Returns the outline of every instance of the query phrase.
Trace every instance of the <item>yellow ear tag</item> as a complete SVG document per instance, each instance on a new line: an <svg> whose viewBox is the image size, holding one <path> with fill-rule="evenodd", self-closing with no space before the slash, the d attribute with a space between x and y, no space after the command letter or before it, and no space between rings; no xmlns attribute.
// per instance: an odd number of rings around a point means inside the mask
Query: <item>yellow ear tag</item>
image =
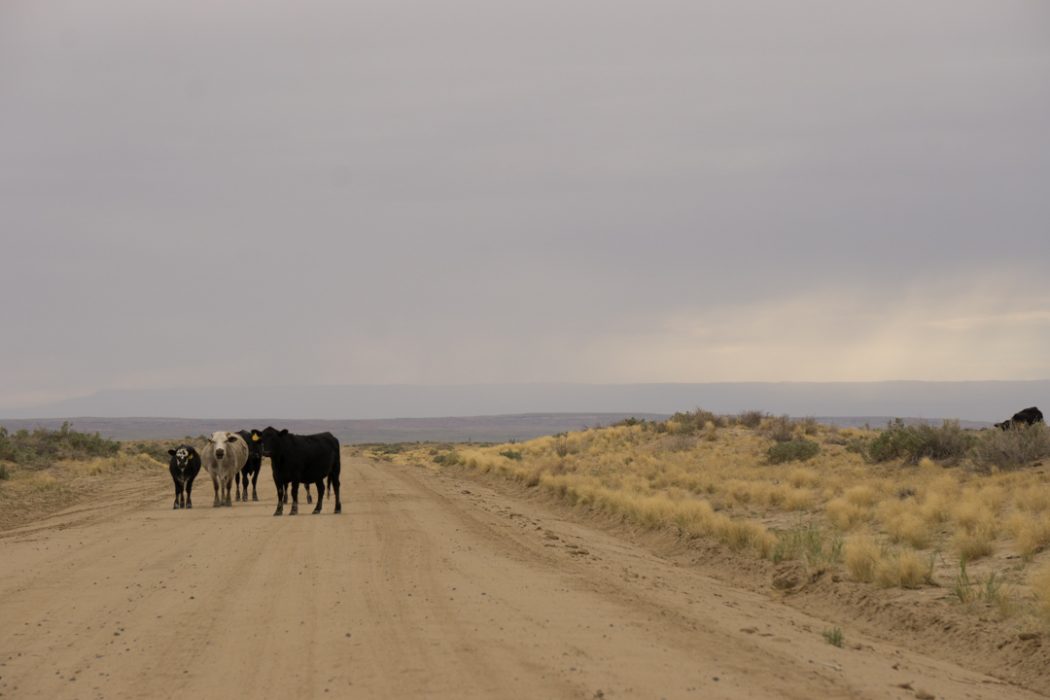
<svg viewBox="0 0 1050 700"><path fill-rule="evenodd" d="M254 442L258 442L259 440L260 439L258 434L252 434L252 441Z"/></svg>

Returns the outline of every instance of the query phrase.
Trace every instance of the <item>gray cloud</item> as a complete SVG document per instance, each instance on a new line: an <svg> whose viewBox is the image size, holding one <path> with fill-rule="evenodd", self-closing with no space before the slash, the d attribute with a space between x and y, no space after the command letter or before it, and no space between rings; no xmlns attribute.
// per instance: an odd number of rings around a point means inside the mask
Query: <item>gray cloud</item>
<svg viewBox="0 0 1050 700"><path fill-rule="evenodd" d="M1050 360L1031 355L1048 340L1050 177L1050 13L1041 2L588 2L179 2L20 2L0 8L0 197L4 250L0 404L107 389L214 383L545 381L690 381L742 379L1026 378L1050 376ZM959 324L961 319L1012 313L1027 321Z"/></svg>

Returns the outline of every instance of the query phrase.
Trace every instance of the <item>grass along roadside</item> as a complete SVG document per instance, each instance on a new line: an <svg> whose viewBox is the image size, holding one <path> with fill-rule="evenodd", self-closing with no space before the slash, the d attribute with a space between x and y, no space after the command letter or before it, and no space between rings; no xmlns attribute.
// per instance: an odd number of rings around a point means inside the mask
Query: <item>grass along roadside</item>
<svg viewBox="0 0 1050 700"><path fill-rule="evenodd" d="M0 530L19 526L66 508L89 496L116 478L166 474L166 465L151 455L159 453L159 443L120 443L74 432L65 426L60 430L28 433L0 436L8 439L6 457L16 456L18 462L0 458Z"/></svg>
<svg viewBox="0 0 1050 700"><path fill-rule="evenodd" d="M496 475L543 491L571 506L612 516L640 527L677 532L680 537L713 539L734 552L775 561L800 561L810 570L831 570L851 580L893 590L955 586L961 565L967 567L970 588L993 582L999 586L994 601L975 599L994 615L1030 618L1050 630L1050 575L1039 578L1050 565L1050 478L1044 465L1013 462L1009 440L1039 443L1028 432L1002 437L1001 431L960 431L955 423L913 430L895 423L883 431L836 429L805 421L750 415L728 418L699 411L659 423L639 421L505 445L410 446L378 456L392 460ZM797 459L781 461L769 452L775 446L803 442L817 446L802 449ZM995 440L997 454L1010 453L1003 466L988 462L980 449Z"/></svg>

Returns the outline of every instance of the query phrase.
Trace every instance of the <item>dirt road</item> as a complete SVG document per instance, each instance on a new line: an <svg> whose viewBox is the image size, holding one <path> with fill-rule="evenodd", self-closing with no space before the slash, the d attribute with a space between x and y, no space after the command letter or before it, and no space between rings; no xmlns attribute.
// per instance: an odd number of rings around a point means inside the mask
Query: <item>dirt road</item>
<svg viewBox="0 0 1050 700"><path fill-rule="evenodd" d="M463 482L415 468L346 457L344 461L344 513L273 518L274 492L264 467L260 502L213 510L210 483L198 481L195 510L171 511L171 484L165 474L111 489L97 503L0 535L0 689L3 698L227 698L236 697L471 698L1042 698L957 666L859 636L845 622L812 619L767 597L740 591L586 526L562 520L542 506L513 499L474 481ZM829 645L821 633L838 625L844 631L845 647Z"/></svg>

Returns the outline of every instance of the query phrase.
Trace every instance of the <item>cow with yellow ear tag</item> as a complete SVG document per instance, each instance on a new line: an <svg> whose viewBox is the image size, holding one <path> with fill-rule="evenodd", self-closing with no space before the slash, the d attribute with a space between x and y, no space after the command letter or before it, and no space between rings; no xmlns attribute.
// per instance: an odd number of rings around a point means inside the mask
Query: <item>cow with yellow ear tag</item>
<svg viewBox="0 0 1050 700"><path fill-rule="evenodd" d="M251 482L252 501L259 501L256 486L263 458L262 445L256 430L241 430L236 433L244 440L248 449L248 458L243 468L236 473L235 478L236 493L235 500L247 502L249 481Z"/></svg>

